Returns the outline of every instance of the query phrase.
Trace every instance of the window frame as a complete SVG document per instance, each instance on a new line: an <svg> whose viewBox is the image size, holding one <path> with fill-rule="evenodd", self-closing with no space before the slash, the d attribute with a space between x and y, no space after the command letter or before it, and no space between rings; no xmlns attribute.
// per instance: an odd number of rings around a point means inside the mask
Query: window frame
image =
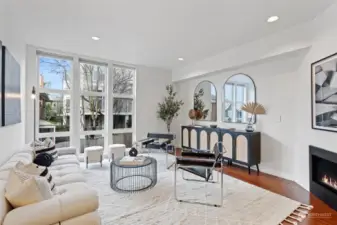
<svg viewBox="0 0 337 225"><path fill-rule="evenodd" d="M230 102L232 106L232 115L233 121L236 121L237 123L237 118L236 111L238 110L237 108L237 104L245 104L245 102L247 102L248 97L247 88L248 88L246 84L239 83L233 82L226 82L223 87L223 99L224 97L223 106L223 121L225 122L229 122L225 120L225 106L226 102ZM231 101L226 100L225 91L226 85L231 85L232 87L232 97ZM242 87L244 88L244 92L243 97L244 97L243 101L238 101L237 98L237 94L238 86ZM248 115L246 112L242 112L242 121L239 123L244 123L248 122Z"/></svg>
<svg viewBox="0 0 337 225"><path fill-rule="evenodd" d="M105 66L106 68L106 73L104 77L104 91L102 92L91 91L83 90L81 86L81 83L80 86L79 100L80 102L82 96L93 97L102 97L105 102L107 101L105 101L107 94L107 78L109 75L109 71L108 64L107 64L103 62L98 62L86 59L81 57L80 59L79 57L79 77L80 81L82 78L81 67L81 63L85 63L98 66ZM106 116L106 104L103 104L104 108L103 111L105 112L104 117L103 129L99 130L80 130L80 137L90 135L102 135L104 139L104 135L106 127L105 120L107 119ZM81 118L81 113L79 116L79 122ZM78 105L81 107L81 104Z"/></svg>
<svg viewBox="0 0 337 225"><path fill-rule="evenodd" d="M65 60L69 60L71 63L71 67L70 80L73 80L73 74L74 62L72 57L62 55L58 54L49 53L42 51L37 51L36 53L37 69L36 77L37 81L36 90L36 103L37 101L36 108L36 121L38 121L38 125L36 127L36 137L37 139L44 138L50 138L56 141L56 137L69 137L70 141L72 139L71 134L71 120L73 119L71 113L71 108L69 109L69 113L66 112L70 118L69 119L69 131L64 131L58 132L57 133L56 128L54 132L44 132L40 133L40 93L53 94L67 95L71 97L69 99L71 105L71 98L72 100L71 91L72 87L70 87L70 89L63 90L43 87L40 87L40 77L41 73L40 68L41 65L40 60L41 57L46 57L60 59Z"/></svg>
<svg viewBox="0 0 337 225"><path fill-rule="evenodd" d="M39 126L35 126L32 121L28 121L26 131L26 139L29 140L33 134L29 130L34 127L36 132L36 138L44 138L48 137L52 138L61 137L69 137L70 141L70 146L76 147L79 154L81 145L80 141L81 135L102 135L104 138L104 148L107 149L110 144L113 144L112 134L125 133L132 133L132 144L136 139L136 100L137 68L135 65L122 63L110 60L89 57L71 53L66 53L28 45L27 50L27 72L32 75L28 76L34 80L27 80L26 86L27 90L32 88L32 86L36 86L36 95L39 96L40 92L61 93L69 95L70 101L70 106L69 110L70 120L69 131L65 132L43 133L39 133ZM81 76L80 64L81 62L108 66L105 78L105 85L104 92L97 92L83 91L79 82L72 82L70 90L58 90L50 88L40 88L40 78L39 73L40 69L39 60L39 56L54 57L72 61L71 75L70 76L71 81ZM79 99L82 94L93 96L103 96L105 99L104 103L105 107L104 129L96 131L80 131L80 106ZM118 129L113 129L113 116L112 112L113 98L123 98L132 99L132 128ZM112 88L114 67L123 67L134 70L132 84L132 94L114 94ZM35 118L37 122L39 119L39 98L37 98L37 103L35 107ZM27 99L28 107L33 107L33 101ZM26 119L30 120L28 113Z"/></svg>
<svg viewBox="0 0 337 225"><path fill-rule="evenodd" d="M113 64L111 68L120 67L128 69L132 69L134 71L133 75L132 84L132 94L126 94L114 93L112 89L110 93L111 97L111 101L112 107L113 107L114 98L115 99L128 99L132 100L132 105L131 116L132 120L131 121L132 127L130 128L121 128L113 129L114 122L113 119L113 115L117 115L113 112L113 108L112 108L111 115L112 117L111 131L109 134L110 137L111 135L111 139L113 134L132 133L133 138L132 139L132 145L136 139L135 140L136 126L135 121L136 115L136 111L135 109L136 105L135 100L136 102L136 85L137 69L134 67L126 66L118 64ZM110 87L113 87L113 76L115 75L115 71L116 70L112 69L113 73L112 80L111 78L112 86Z"/></svg>

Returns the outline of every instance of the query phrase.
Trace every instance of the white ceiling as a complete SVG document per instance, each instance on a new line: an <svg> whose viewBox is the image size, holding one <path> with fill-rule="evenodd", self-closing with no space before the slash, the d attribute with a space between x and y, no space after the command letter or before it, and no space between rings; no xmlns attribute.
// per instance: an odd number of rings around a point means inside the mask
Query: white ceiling
<svg viewBox="0 0 337 225"><path fill-rule="evenodd" d="M26 43L53 49L136 64L141 64L166 68L176 68L216 54L233 47L259 38L290 26L313 19L330 5L335 0L53 0L7 0L6 11L11 35L24 38ZM273 15L278 15L281 20L272 24L266 23L266 19ZM100 41L91 40L92 35L101 37ZM178 57L186 58L184 62L177 61Z"/></svg>

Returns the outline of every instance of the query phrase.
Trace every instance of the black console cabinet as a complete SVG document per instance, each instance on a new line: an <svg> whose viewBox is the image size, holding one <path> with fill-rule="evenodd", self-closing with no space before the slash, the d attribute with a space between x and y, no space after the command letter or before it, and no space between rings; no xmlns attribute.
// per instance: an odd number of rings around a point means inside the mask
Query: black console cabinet
<svg viewBox="0 0 337 225"><path fill-rule="evenodd" d="M259 173L259 165L261 161L261 136L260 132L249 132L232 130L221 128L213 128L197 126L181 126L181 144L182 148L208 150L212 151L214 145L218 142L222 142L226 150L226 153L224 153L224 157L228 160L229 164L234 163L248 166L248 172L250 173L250 166L256 166Z"/></svg>

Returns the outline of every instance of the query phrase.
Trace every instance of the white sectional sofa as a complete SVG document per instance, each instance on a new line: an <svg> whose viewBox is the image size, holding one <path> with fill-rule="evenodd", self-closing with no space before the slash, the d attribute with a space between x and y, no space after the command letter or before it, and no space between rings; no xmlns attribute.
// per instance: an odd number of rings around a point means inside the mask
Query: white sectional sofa
<svg viewBox="0 0 337 225"><path fill-rule="evenodd" d="M54 181L56 185L54 198L37 203L28 205L14 209L10 205L4 196L7 179L10 169L14 167L18 161L27 164L33 162L33 156L32 152L28 150L15 153L12 157L0 166L0 224L7 225L100 225L101 221L97 211L98 205L98 197L96 192L85 183L85 178L81 172L78 159L76 156L76 149L72 148L58 149L59 155L58 159L53 162L48 168L52 175Z"/></svg>

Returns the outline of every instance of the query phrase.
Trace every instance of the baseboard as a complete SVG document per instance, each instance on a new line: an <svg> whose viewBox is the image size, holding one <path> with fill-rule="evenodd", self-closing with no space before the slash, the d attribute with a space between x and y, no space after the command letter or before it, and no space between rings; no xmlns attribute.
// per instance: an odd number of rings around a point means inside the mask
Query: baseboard
<svg viewBox="0 0 337 225"><path fill-rule="evenodd" d="M294 181L294 177L289 174L279 171L278 171L274 169L262 166L260 166L260 171L261 171L268 174L282 178L292 181Z"/></svg>
<svg viewBox="0 0 337 225"><path fill-rule="evenodd" d="M275 170L268 167L266 167L260 164L259 166L260 172L262 172L268 174L285 179L292 181L294 181L293 177L290 175L289 174L278 171ZM248 171L248 166L240 164L233 162L233 164L234 164L241 167L247 168ZM252 166L251 169L253 171L257 171L256 166Z"/></svg>

